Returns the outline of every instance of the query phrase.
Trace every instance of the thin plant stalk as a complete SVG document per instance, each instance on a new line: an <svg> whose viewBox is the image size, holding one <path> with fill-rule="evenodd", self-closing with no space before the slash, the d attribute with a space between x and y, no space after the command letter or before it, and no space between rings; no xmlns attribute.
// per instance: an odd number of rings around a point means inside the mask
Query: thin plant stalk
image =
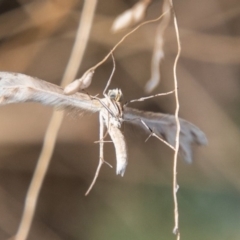
<svg viewBox="0 0 240 240"><path fill-rule="evenodd" d="M38 161L26 198L23 213L19 227L16 235L14 240L26 240L30 230L36 208L38 198L42 185L45 176L52 156L53 150L55 146L57 135L65 112L58 112L54 111L47 129L45 136L42 150L40 155ZM78 69L82 61L84 52L87 44L97 2L97 0L88 0L90 1L85 1L81 18L80 19L76 37L69 61L62 79L61 86L65 86L75 79Z"/></svg>
<svg viewBox="0 0 240 240"><path fill-rule="evenodd" d="M174 226L173 233L177 235L177 240L180 240L179 219L178 201L177 196L177 192L179 187L177 181L177 158L179 150L179 143L181 127L180 128L179 111L180 107L178 93L178 82L177 75L176 71L178 62L181 52L181 45L180 41L179 30L175 10L174 12L173 2L174 1L170 0L170 4L172 9L173 15L174 25L177 41L178 48L173 67L174 82L175 94L176 109L175 110L176 130L175 145L174 159L173 166L173 190L174 210Z"/></svg>

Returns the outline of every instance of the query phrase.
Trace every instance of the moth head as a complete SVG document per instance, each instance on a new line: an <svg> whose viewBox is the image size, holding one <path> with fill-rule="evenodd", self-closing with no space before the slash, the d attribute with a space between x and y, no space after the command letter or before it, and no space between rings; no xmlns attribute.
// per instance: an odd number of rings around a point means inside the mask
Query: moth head
<svg viewBox="0 0 240 240"><path fill-rule="evenodd" d="M118 89L113 89L108 91L108 97L113 100L117 102L121 102L123 97L122 91L121 90L117 88Z"/></svg>

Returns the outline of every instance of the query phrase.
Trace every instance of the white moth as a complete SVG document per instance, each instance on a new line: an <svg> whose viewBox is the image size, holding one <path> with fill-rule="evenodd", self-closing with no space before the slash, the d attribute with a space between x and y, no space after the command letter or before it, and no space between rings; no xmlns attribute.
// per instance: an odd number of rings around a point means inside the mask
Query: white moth
<svg viewBox="0 0 240 240"><path fill-rule="evenodd" d="M127 149L125 140L121 128L123 122L127 124L132 124L145 130L154 132L158 136L167 141L170 145L174 146L176 128L175 117L171 115L159 113L146 112L123 106L121 104L122 92L118 89L110 90L108 94L103 99L98 99L82 93L76 93L72 95L65 95L62 88L58 86L39 79L28 76L20 73L0 72L0 105L4 105L12 103L29 102L35 102L63 109L82 111L83 110L93 112L101 112L109 134L114 144L116 150L117 168L116 172L123 176L127 165ZM180 119L181 130L180 135L180 152L184 158L185 161L190 163L192 160L192 154L191 145L194 143L201 145L207 144L207 140L205 134L197 127L184 119ZM143 126L142 122L144 122L146 126Z"/></svg>
<svg viewBox="0 0 240 240"><path fill-rule="evenodd" d="M101 115L104 120L106 126L108 130L108 134L109 134L113 142L115 148L117 165L116 172L117 176L119 173L122 177L123 176L125 172L127 164L127 151L126 142L123 134L121 130L122 125L123 121L122 116L123 115L122 110L121 100L122 98L122 93L120 89L116 89L112 90L109 90L108 94L105 99L104 102L106 105L108 107L101 110Z"/></svg>

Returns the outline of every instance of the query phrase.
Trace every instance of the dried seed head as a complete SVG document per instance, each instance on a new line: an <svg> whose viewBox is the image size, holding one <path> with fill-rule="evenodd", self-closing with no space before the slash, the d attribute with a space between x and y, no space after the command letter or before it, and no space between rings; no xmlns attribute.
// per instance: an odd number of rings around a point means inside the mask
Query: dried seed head
<svg viewBox="0 0 240 240"><path fill-rule="evenodd" d="M146 11L148 4L144 1L140 1L142 2L139 2L133 6L132 10L133 20L134 24L138 23L143 20L143 19L145 16Z"/></svg>
<svg viewBox="0 0 240 240"><path fill-rule="evenodd" d="M143 20L145 16L146 10L150 2L149 0L149 2L142 0L144 1L140 1L134 5L131 9L127 10L118 16L115 20L111 28L112 32L117 32L131 26L136 24Z"/></svg>
<svg viewBox="0 0 240 240"><path fill-rule="evenodd" d="M74 81L65 87L64 92L64 93L68 95L73 94L80 90L85 89L89 87L92 81L93 73L94 75L94 70L90 70L90 71L85 72L83 76L81 78Z"/></svg>
<svg viewBox="0 0 240 240"><path fill-rule="evenodd" d="M64 93L68 95L76 93L80 88L80 87L81 84L79 80L76 80L66 86L64 89Z"/></svg>
<svg viewBox="0 0 240 240"><path fill-rule="evenodd" d="M117 32L130 26L131 24L132 26L132 9L128 10L127 10L121 14L114 20L111 30L113 32Z"/></svg>
<svg viewBox="0 0 240 240"><path fill-rule="evenodd" d="M81 82L81 86L80 87L81 89L85 89L89 87L92 81L92 78L94 74L94 70L90 70L90 71L85 73L79 81Z"/></svg>

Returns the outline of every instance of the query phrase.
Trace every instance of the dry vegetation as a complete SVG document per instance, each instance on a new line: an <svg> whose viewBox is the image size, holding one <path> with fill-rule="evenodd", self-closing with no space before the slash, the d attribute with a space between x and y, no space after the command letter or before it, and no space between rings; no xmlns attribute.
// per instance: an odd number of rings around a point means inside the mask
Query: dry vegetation
<svg viewBox="0 0 240 240"><path fill-rule="evenodd" d="M181 105L180 116L191 121L205 131L209 140L209 147L194 149L194 163L188 166L179 157L178 168L178 176L181 189L179 193L181 239L238 239L240 233L238 226L240 220L239 201L240 182L239 173L239 151L237 145L240 141L238 104L239 100L239 35L240 31L239 18L240 6L239 1L194 1L175 2L175 10L177 15L182 46L181 58L178 65L179 95ZM126 126L124 130L128 144L129 164L124 178L117 177L114 171L104 166L92 193L86 198L84 194L92 179L98 160L98 144L92 143L98 139L99 128L97 115L72 116L67 113L60 129L55 150L39 199L33 225L28 239L97 239L175 239L171 232L173 225L173 207L171 190L172 178L172 151L154 138L145 143L146 135L137 129ZM0 48L1 56L0 61L1 71L19 72L38 77L59 85L69 60L83 6L83 1L72 0L66 1L47 1L7 0L1 2ZM44 135L52 114L52 108L31 103L0 107L0 133L0 239L7 239L16 233L21 218L26 194L42 145ZM121 87L126 101L145 96L144 89L151 73L151 61L154 38L159 23L152 23L140 29L132 35L115 51L116 69L111 88ZM133 6L138 1L99 1L97 6L89 41L77 77L101 60L128 30L124 30L114 34L110 32L111 26L117 15ZM171 91L174 87L172 70L177 48L174 26L172 19L164 33L164 57L161 61L160 73L161 81L154 93ZM131 106L144 110L156 111L175 114L175 100L171 95L137 103ZM110 59L95 72L92 85L87 91L94 95L102 92L112 70L112 63ZM162 1L154 0L146 12L146 20L159 17L162 7ZM115 155L113 146L105 144L108 162L115 165Z"/></svg>

